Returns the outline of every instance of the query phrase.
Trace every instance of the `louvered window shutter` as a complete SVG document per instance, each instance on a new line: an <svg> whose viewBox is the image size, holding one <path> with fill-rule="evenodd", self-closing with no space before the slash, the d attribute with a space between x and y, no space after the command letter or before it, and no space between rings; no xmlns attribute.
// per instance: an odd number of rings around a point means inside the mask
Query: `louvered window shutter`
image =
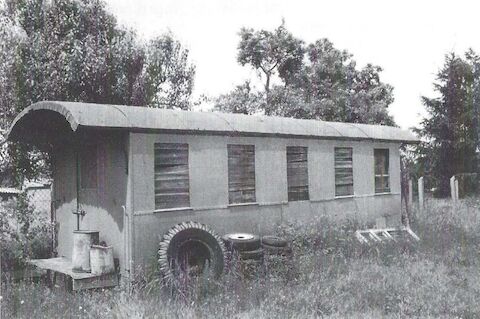
<svg viewBox="0 0 480 319"><path fill-rule="evenodd" d="M287 174L288 196L288 201L309 200L308 170L308 147L289 146L287 149Z"/></svg>
<svg viewBox="0 0 480 319"><path fill-rule="evenodd" d="M229 204L256 202L255 185L255 149L254 145L228 145L228 176L229 198Z"/></svg>
<svg viewBox="0 0 480 319"><path fill-rule="evenodd" d="M350 147L339 147L334 149L335 175L335 196L348 196L354 194L353 182L353 149Z"/></svg>
<svg viewBox="0 0 480 319"><path fill-rule="evenodd" d="M189 168L188 161L189 159L188 144L170 143L156 143L154 146L154 158L155 174L154 178L155 188L155 209L161 209L183 207L190 207L189 180Z"/></svg>

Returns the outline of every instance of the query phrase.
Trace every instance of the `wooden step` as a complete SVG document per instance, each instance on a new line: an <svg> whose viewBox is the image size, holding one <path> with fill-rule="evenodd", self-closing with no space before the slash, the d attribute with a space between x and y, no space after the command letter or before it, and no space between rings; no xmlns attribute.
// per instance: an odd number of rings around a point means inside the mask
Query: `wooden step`
<svg viewBox="0 0 480 319"><path fill-rule="evenodd" d="M40 259L35 259L27 261L29 264L52 273L52 285L55 285L59 273L60 274L68 279L64 284L70 289L74 291L89 289L113 287L118 285L118 276L116 272L102 275L97 275L90 273L80 273L72 271L72 264L70 260L64 257L54 257L56 258Z"/></svg>

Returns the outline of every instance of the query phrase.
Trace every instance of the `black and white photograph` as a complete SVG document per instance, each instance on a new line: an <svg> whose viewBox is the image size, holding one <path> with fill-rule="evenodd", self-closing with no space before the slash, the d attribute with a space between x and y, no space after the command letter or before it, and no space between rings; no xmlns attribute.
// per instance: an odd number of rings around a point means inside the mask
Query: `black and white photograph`
<svg viewBox="0 0 480 319"><path fill-rule="evenodd" d="M480 35L479 4L474 1L277 0L0 0L0 319L30 318L201 319L362 318L480 318Z"/></svg>

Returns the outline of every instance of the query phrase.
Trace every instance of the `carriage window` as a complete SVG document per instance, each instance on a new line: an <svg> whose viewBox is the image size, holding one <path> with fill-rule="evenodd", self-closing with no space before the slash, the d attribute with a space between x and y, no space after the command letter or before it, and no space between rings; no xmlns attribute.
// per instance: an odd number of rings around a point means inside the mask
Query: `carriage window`
<svg viewBox="0 0 480 319"><path fill-rule="evenodd" d="M375 174L375 193L381 193L390 192L389 179L389 149L374 149L374 162L375 168L374 166Z"/></svg>
<svg viewBox="0 0 480 319"><path fill-rule="evenodd" d="M229 204L240 203L256 202L255 187L255 149L254 145L227 145L228 153L228 176L229 198Z"/></svg>
<svg viewBox="0 0 480 319"><path fill-rule="evenodd" d="M291 146L287 148L287 174L288 196L288 201L309 200L308 174L308 163L307 159L308 149L307 147L301 147Z"/></svg>
<svg viewBox="0 0 480 319"><path fill-rule="evenodd" d="M354 194L353 183L353 149L350 147L336 147L334 151L335 171L335 196L348 196Z"/></svg>
<svg viewBox="0 0 480 319"><path fill-rule="evenodd" d="M190 207L189 185L188 148L188 144L170 143L155 143L154 148L154 175L155 197L155 209L161 209L183 207Z"/></svg>
<svg viewBox="0 0 480 319"><path fill-rule="evenodd" d="M97 145L93 144L88 144L81 147L79 153L80 179L80 183L81 189L97 189Z"/></svg>

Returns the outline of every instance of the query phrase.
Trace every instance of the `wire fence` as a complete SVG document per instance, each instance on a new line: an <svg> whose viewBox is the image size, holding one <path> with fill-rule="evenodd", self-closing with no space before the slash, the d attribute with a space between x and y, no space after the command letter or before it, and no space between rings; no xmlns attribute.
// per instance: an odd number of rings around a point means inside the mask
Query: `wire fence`
<svg viewBox="0 0 480 319"><path fill-rule="evenodd" d="M455 178L458 182L458 197L461 198L478 195L479 194L478 179L478 174L476 173L462 173L464 174L459 174L455 175Z"/></svg>
<svg viewBox="0 0 480 319"><path fill-rule="evenodd" d="M37 223L51 222L51 190L49 186L38 187L28 188L22 191L14 192L0 196L0 211L2 214L3 222L7 223L8 227L14 230L18 228L18 216L15 215L17 211L18 196L22 193L26 193L29 206L33 209L35 218L33 220L33 226L38 226Z"/></svg>
<svg viewBox="0 0 480 319"><path fill-rule="evenodd" d="M464 173L462 174L457 174L445 181L440 181L433 176L425 175L416 180L412 179L408 182L409 187L405 190L402 190L402 199L404 195L407 200L402 205L402 212L404 204L408 201L409 215L413 212L422 213L425 207L429 207L430 203L434 203L440 199L450 206L456 212L461 200L465 202L479 197L479 184L478 179L480 176L476 173Z"/></svg>
<svg viewBox="0 0 480 319"><path fill-rule="evenodd" d="M36 188L30 188L26 190L29 202L30 205L34 208L35 212L41 214L45 214L45 216L50 216L51 206L51 191L50 187L40 187Z"/></svg>

